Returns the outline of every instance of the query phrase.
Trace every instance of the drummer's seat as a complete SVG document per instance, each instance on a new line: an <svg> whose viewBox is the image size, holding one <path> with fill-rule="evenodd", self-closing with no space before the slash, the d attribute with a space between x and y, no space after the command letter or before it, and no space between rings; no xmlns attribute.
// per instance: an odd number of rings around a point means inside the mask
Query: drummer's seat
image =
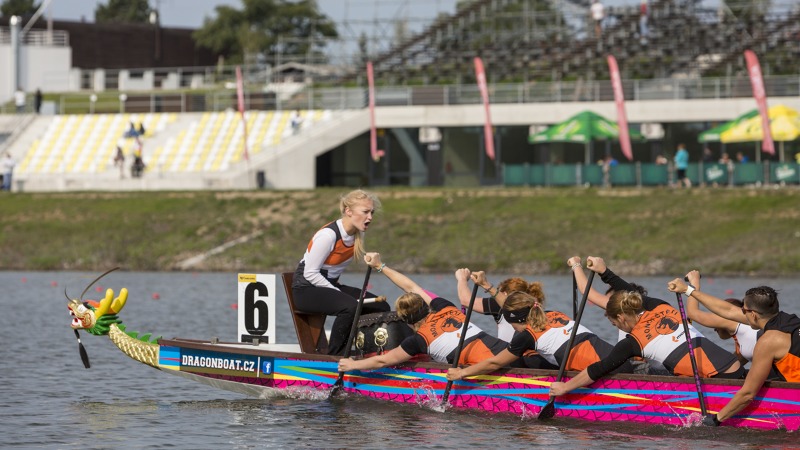
<svg viewBox="0 0 800 450"><path fill-rule="evenodd" d="M327 354L328 350L328 340L325 332L324 325L326 318L326 314L303 312L295 307L292 290L293 272L286 272L281 274L289 306L293 320L300 348L303 353L318 354Z"/></svg>

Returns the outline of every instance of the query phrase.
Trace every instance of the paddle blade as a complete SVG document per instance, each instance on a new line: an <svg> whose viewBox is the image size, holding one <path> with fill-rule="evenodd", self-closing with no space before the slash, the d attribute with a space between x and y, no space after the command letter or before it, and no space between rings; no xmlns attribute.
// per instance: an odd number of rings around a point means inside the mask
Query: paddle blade
<svg viewBox="0 0 800 450"><path fill-rule="evenodd" d="M538 417L538 420L543 420L550 419L555 416L554 397L551 397L549 401L542 409Z"/></svg>
<svg viewBox="0 0 800 450"><path fill-rule="evenodd" d="M81 341L80 342L80 337L78 331L74 330L76 337L78 341L79 348L79 352L80 356L85 368L89 369L90 367L90 363L89 359L88 354Z"/></svg>

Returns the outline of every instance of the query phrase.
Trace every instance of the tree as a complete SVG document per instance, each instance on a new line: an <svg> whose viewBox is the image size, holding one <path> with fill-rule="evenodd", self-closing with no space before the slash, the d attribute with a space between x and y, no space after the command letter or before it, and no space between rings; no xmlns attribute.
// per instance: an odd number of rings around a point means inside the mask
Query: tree
<svg viewBox="0 0 800 450"><path fill-rule="evenodd" d="M40 5L35 2L35 0L4 0L0 8L0 14L4 17L9 17L15 15L24 17L31 16L39 9Z"/></svg>
<svg viewBox="0 0 800 450"><path fill-rule="evenodd" d="M196 43L235 62L243 62L245 54L262 54L266 60L279 61L302 57L303 60L324 58L323 52L328 40L338 38L336 27L330 18L320 12L315 0L243 0L243 9L239 10L228 6L215 7L217 18L206 18L202 27L193 34Z"/></svg>
<svg viewBox="0 0 800 450"><path fill-rule="evenodd" d="M107 5L99 4L95 10L95 23L149 23L149 18L151 11L148 0L109 0Z"/></svg>

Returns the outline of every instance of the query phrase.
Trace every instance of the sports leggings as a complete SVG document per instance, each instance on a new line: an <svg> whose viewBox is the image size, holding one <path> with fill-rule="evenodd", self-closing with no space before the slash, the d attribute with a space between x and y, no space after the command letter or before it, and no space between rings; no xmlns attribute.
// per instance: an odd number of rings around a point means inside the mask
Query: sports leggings
<svg viewBox="0 0 800 450"><path fill-rule="evenodd" d="M331 329L328 355L344 355L350 331L354 320L359 298L361 293L361 289L345 285L334 283L340 290L322 287L311 286L293 287L293 294L296 307L307 312L324 314L330 316L336 316ZM385 312L390 311L390 305L385 302L377 302L373 303L365 303L362 310L362 314ZM364 298L371 298L376 296L368 291Z"/></svg>

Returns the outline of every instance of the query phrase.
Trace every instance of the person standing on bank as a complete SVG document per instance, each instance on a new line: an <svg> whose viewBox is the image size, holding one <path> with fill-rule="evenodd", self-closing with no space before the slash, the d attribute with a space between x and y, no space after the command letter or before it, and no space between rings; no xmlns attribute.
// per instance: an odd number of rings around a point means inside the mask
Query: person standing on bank
<svg viewBox="0 0 800 450"><path fill-rule="evenodd" d="M741 308L737 308L725 301L700 291L680 278L676 278L667 284L671 292L683 293L688 297L693 297L714 313L733 321L745 324L764 333L756 341L750 369L742 386L723 408L716 414L707 414L702 423L708 426L717 426L747 407L754 399L773 369L781 381L800 383L800 317L780 311L777 292L773 288L766 286L757 286L746 291Z"/></svg>
<svg viewBox="0 0 800 450"><path fill-rule="evenodd" d="M359 259L365 254L364 234L372 221L374 212L380 208L380 202L376 195L362 190L354 190L341 198L340 203L341 218L326 225L315 233L308 245L306 251L295 272L292 285L293 294L296 306L302 311L323 314L336 317L332 326L329 344L329 355L344 355L361 292L360 288L339 284L339 278L355 257ZM385 302L377 302L364 305L362 310L364 314L390 311L390 306ZM364 297L376 297L368 292Z"/></svg>

